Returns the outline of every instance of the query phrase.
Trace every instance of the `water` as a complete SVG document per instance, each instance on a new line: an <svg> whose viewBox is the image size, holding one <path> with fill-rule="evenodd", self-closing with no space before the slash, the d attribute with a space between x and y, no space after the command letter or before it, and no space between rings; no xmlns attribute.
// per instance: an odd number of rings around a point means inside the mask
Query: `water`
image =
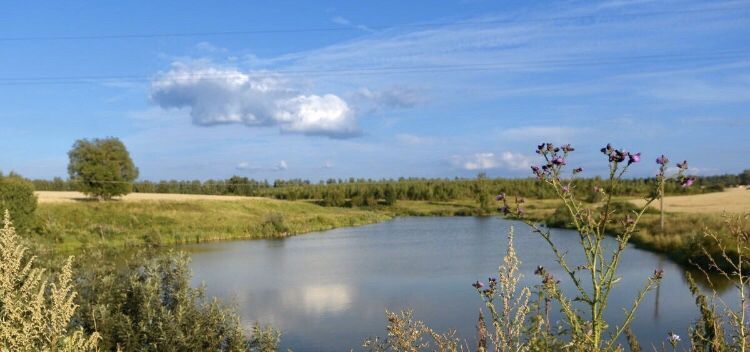
<svg viewBox="0 0 750 352"><path fill-rule="evenodd" d="M244 322L270 324L282 331L282 349L291 348L295 351L346 351L360 348L363 338L376 335L385 336L385 310L414 309L414 316L440 332L453 328L473 346L478 310L482 304L470 283L495 275L507 245L506 232L512 224L516 229L515 246L522 263L523 285L536 285L540 279L532 274L538 264L549 268L565 285L565 280L545 242L521 223L494 218L454 217L434 218L399 218L392 221L355 228L344 228L278 240L220 242L186 246L191 255L195 284L206 283L208 294L218 296L237 304ZM630 306L636 292L657 267L664 270L664 279L657 294L653 291L643 302L632 328L647 350L652 343L660 345L670 330L686 338L688 325L698 314L680 267L657 254L630 248L622 259L620 288L611 294L608 318L612 325L622 321L622 308ZM554 238L562 250L569 250L568 259L572 266L582 263L576 233L568 230L554 230Z"/></svg>

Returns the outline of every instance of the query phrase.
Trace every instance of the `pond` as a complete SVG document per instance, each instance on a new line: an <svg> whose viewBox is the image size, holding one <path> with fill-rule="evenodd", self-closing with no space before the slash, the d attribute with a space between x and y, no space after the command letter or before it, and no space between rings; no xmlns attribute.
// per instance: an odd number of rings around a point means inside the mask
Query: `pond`
<svg viewBox="0 0 750 352"><path fill-rule="evenodd" d="M282 350L307 351L340 351L359 350L363 339L369 336L385 336L385 310L413 309L414 316L440 332L454 328L470 345L474 344L477 315L482 302L470 283L496 275L507 245L506 234L511 225L515 228L515 245L522 264L523 284L531 287L540 281L533 273L537 265L545 266L567 285L546 243L523 223L490 217L406 217L386 222L355 228L344 228L276 240L235 241L190 245L181 248L191 254L194 284L206 283L208 295L218 296L237 304L244 322L270 324L282 331ZM622 322L622 308L630 306L636 292L657 267L664 270L664 279L657 291L652 291L643 302L632 328L647 350L652 343L660 346L669 331L675 331L686 340L688 326L698 315L681 267L656 254L630 247L623 258L620 273L622 277L618 290L612 293L608 318L611 324ZM569 250L568 259L573 266L582 263L582 255L578 249L577 233L567 230L553 230L554 238L562 250Z"/></svg>

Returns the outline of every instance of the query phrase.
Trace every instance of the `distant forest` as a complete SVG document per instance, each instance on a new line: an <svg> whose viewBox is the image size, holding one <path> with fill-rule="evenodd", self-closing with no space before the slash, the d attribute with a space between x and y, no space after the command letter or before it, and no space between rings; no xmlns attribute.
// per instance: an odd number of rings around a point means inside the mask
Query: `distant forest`
<svg viewBox="0 0 750 352"><path fill-rule="evenodd" d="M255 196L289 200L318 200L322 205L335 206L351 206L374 205L384 201L387 204L400 200L450 201L464 199L475 199L484 194L496 194L505 193L509 195L543 199L554 198L553 191L533 178L514 179L502 178L488 178L481 174L476 178L437 179L407 178L376 180L368 179L330 179L316 183L308 180L297 179L269 181L236 176L223 180L189 181L167 180L158 182L146 181L137 181L133 183L133 192ZM750 170L745 170L743 173L698 177L693 187L683 188L675 183L669 184L665 191L669 194L690 194L720 191L727 187L750 184ZM616 195L627 196L643 195L653 189L654 178L623 179ZM78 191L77 183L55 177L53 180L32 180L36 190L63 191ZM594 191L595 187L602 185L601 178L576 179L572 181L573 188L586 199L593 202L600 193Z"/></svg>

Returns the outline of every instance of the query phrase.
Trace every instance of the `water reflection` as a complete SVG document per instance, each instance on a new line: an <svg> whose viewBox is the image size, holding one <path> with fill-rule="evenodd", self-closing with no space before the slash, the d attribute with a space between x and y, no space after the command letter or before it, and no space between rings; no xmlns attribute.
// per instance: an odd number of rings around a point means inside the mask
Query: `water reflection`
<svg viewBox="0 0 750 352"><path fill-rule="evenodd" d="M352 289L343 284L334 284L330 285L319 285L305 286L300 290L284 291L284 299L285 304L297 304L301 303L303 308L307 314L329 314L341 312L349 308L352 301Z"/></svg>
<svg viewBox="0 0 750 352"><path fill-rule="evenodd" d="M198 250L191 254L195 284L205 282L208 294L234 300L239 307L243 320L249 324L255 321L272 324L283 331L282 349L290 348L296 351L336 351L357 348L365 337L385 334L385 310L414 309L415 316L437 330L457 329L460 336L472 341L477 311L481 304L470 283L495 274L506 247L505 233L512 224L516 226L515 244L521 261L522 285L537 286L539 278L532 274L537 265L548 267L557 278L565 279L544 241L528 231L523 224L492 218L467 218L402 218L388 222L356 228L341 229L278 240L223 242L187 246L187 250ZM623 256L618 287L611 295L606 317L613 326L623 321L622 307L629 307L637 291L657 267L664 269L664 278L657 291L646 296L632 328L645 345L660 344L668 330L687 337L687 327L698 315L681 268L659 255L631 248ZM561 251L567 251L570 265L579 265L583 260L575 232L555 229L553 236ZM575 288L563 281L563 288L573 295ZM728 290L722 294L730 300L734 291ZM696 281L701 282L702 275L694 274ZM553 307L552 320L559 317Z"/></svg>

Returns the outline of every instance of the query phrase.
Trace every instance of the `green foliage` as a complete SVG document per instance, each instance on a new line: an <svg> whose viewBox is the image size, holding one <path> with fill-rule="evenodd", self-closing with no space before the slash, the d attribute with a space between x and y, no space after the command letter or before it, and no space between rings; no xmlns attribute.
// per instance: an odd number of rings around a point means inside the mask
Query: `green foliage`
<svg viewBox="0 0 750 352"><path fill-rule="evenodd" d="M739 175L740 183L743 185L750 185L750 169L746 169Z"/></svg>
<svg viewBox="0 0 750 352"><path fill-rule="evenodd" d="M77 140L69 152L69 160L68 171L72 181L78 183L80 191L90 196L107 200L113 197L130 193L132 189L131 183L137 178L138 172L124 144L118 138L105 138L107 139Z"/></svg>
<svg viewBox="0 0 750 352"><path fill-rule="evenodd" d="M34 193L34 188L31 183L16 175L2 176L0 173L0 210L8 210L10 213L19 232L26 233L36 226L37 222L35 211L37 207L37 199Z"/></svg>
<svg viewBox="0 0 750 352"><path fill-rule="evenodd" d="M94 332L89 336L85 335L82 330L71 328L70 321L77 307L74 301L76 293L73 289L71 258L67 260L55 282L47 282L44 278L44 270L37 267L33 259L26 256L27 248L21 244L10 219L10 214L6 211L3 219L4 224L0 232L0 350L7 351L93 351L97 348L98 334Z"/></svg>
<svg viewBox="0 0 750 352"><path fill-rule="evenodd" d="M180 254L163 256L155 259L144 259L137 256L127 264L128 270L119 270L109 266L91 268L83 273L79 281L82 307L78 316L80 323L88 331L98 331L102 337L101 346L103 350L138 351L276 351L280 335L275 330L256 327L252 339L246 336L236 311L217 300L205 298L203 289L190 287L190 274L187 257Z"/></svg>

